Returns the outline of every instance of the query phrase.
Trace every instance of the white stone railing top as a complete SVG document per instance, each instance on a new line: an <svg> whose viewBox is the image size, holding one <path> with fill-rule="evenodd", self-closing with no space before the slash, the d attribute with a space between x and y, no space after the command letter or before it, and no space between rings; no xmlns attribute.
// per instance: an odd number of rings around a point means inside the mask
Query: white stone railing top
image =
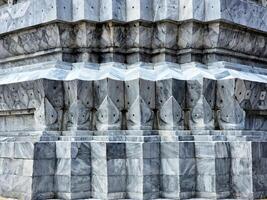
<svg viewBox="0 0 267 200"><path fill-rule="evenodd" d="M110 21L127 22L140 20L149 22L165 20L176 22L192 20L207 22L212 21L224 21L244 26L261 31L267 32L267 8L258 4L242 0L134 0L121 0L119 1L105 0L100 1L96 0L23 0L13 5L0 7L0 34L46 23L57 21L64 21L68 22L85 21L99 22Z"/></svg>
<svg viewBox="0 0 267 200"><path fill-rule="evenodd" d="M119 63L106 63L102 64L88 63L76 63L72 64L63 62L52 61L50 62L40 63L32 65L7 69L2 69L0 72L0 85L21 82L41 79L60 80L64 80L68 81L73 80L85 80L89 81L106 79L107 78L125 81L137 79L142 79L154 81L167 79L190 80L197 80L205 78L214 80L233 79L239 79L263 83L267 83L267 70L259 69L252 67L233 63L221 62L217 62L206 65L194 62L185 64L168 63L168 62L154 64L148 63L138 63L131 65L127 65Z"/></svg>

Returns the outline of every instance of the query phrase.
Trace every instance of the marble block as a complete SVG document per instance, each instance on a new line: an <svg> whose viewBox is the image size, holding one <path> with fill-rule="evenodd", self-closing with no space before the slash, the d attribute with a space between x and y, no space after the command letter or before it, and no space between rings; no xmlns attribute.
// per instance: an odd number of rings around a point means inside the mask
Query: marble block
<svg viewBox="0 0 267 200"><path fill-rule="evenodd" d="M185 97L185 83L186 82L177 80L167 79L168 80L164 80L156 82L156 107L158 110L159 129L162 130L175 130L179 129L183 130L184 128L184 119Z"/></svg>
<svg viewBox="0 0 267 200"><path fill-rule="evenodd" d="M56 162L54 176L55 185L56 189L56 193L59 198L67 199L86 198L90 198L91 194L91 171L92 167L91 158L91 146L89 142L73 142L68 141L64 142L56 142Z"/></svg>
<svg viewBox="0 0 267 200"><path fill-rule="evenodd" d="M126 143L106 142L95 142L91 144L92 153L91 151L92 161L92 198L111 199L118 199L126 197L126 162Z"/></svg>
<svg viewBox="0 0 267 200"><path fill-rule="evenodd" d="M195 142L196 162L196 172L197 176L196 191L196 195L200 197L207 198L228 198L231 193L231 187L230 182L231 184L230 173L231 166L230 151L230 147L229 143L221 142Z"/></svg>
<svg viewBox="0 0 267 200"><path fill-rule="evenodd" d="M190 198L194 197L196 186L195 182L196 176L196 164L194 148L194 143L190 142L182 142L161 142L160 147L161 163L160 163L161 191L162 197L174 199L179 198Z"/></svg>

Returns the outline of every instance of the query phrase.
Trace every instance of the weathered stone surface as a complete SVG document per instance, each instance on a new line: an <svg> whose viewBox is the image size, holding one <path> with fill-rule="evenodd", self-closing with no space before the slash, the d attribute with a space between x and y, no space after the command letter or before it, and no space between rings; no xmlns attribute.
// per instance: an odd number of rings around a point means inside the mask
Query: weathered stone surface
<svg viewBox="0 0 267 200"><path fill-rule="evenodd" d="M0 0L0 196L22 200L63 199L193 199L197 198L216 199L262 199L267 198L267 84L266 62L267 49L266 0L260 0L59 0Z"/></svg>

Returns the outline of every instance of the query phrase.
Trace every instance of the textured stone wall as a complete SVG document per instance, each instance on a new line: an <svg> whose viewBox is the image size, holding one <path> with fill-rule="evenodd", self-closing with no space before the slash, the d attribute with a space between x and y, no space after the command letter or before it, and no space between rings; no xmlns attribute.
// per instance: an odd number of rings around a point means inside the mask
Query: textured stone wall
<svg viewBox="0 0 267 200"><path fill-rule="evenodd" d="M266 103L266 83L260 83L235 79L221 80L217 81L206 79L194 80L186 81L174 79L166 79L158 81L153 81L141 79L136 79L127 81L114 80L107 78L95 81L84 81L80 80L66 81L40 80L9 84L0 86L1 95L0 96L1 105L0 111L1 127L3 131L40 131L47 130L52 131L81 130L96 130L100 131L113 130L187 130L212 130L216 129L225 130L267 130L265 117Z"/></svg>
<svg viewBox="0 0 267 200"><path fill-rule="evenodd" d="M158 199L267 199L267 77L266 64L267 47L266 2L250 0L89 0L28 0L0 1L0 197L27 200L58 199L135 199L141 200Z"/></svg>

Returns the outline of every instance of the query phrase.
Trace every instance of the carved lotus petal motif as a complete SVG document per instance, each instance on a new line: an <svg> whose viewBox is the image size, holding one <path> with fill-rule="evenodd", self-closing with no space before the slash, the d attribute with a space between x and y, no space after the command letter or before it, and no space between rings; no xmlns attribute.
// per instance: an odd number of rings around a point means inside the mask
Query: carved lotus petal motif
<svg viewBox="0 0 267 200"><path fill-rule="evenodd" d="M7 110L8 108L7 104L5 103L0 103L0 109L3 110Z"/></svg>
<svg viewBox="0 0 267 200"><path fill-rule="evenodd" d="M263 127L265 120L261 118L255 118L253 122L254 127L252 128L256 130L261 130L262 126Z"/></svg>
<svg viewBox="0 0 267 200"><path fill-rule="evenodd" d="M144 124L150 121L152 114L151 110L144 100L143 101L142 97L138 96L130 108L127 115L129 120L134 123L136 124L140 124L140 123Z"/></svg>
<svg viewBox="0 0 267 200"><path fill-rule="evenodd" d="M90 116L90 110L84 106L81 102L78 102L77 107L78 111L77 115L78 113L78 125L80 125L85 124L88 120Z"/></svg>
<svg viewBox="0 0 267 200"><path fill-rule="evenodd" d="M198 123L203 120L204 117L203 104L198 102L194 108L193 109L191 114L191 118L194 123Z"/></svg>
<svg viewBox="0 0 267 200"><path fill-rule="evenodd" d="M172 122L176 124L177 123L181 120L182 116L182 111L181 107L174 97L172 96L166 101L160 110L160 119L166 123L168 124Z"/></svg>
<svg viewBox="0 0 267 200"><path fill-rule="evenodd" d="M239 124L244 121L244 112L237 102L236 103L235 101L234 106L230 106L230 104L228 108L226 108L222 109L221 112L220 119L224 122L232 124Z"/></svg>
<svg viewBox="0 0 267 200"><path fill-rule="evenodd" d="M90 110L86 107L79 101L80 102L74 103L70 106L68 117L68 123L81 125L85 124L88 120L90 116Z"/></svg>
<svg viewBox="0 0 267 200"><path fill-rule="evenodd" d="M102 103L99 108L97 112L97 119L100 123L104 123L106 124L110 123L113 124L119 121L120 116L120 112L116 106L111 99L107 96Z"/></svg>
<svg viewBox="0 0 267 200"><path fill-rule="evenodd" d="M28 107L31 108L35 108L39 106L40 105L40 101L34 90L30 89L31 90L27 90L27 95L24 95L29 99L26 101L26 98L24 101L27 102L28 102Z"/></svg>

